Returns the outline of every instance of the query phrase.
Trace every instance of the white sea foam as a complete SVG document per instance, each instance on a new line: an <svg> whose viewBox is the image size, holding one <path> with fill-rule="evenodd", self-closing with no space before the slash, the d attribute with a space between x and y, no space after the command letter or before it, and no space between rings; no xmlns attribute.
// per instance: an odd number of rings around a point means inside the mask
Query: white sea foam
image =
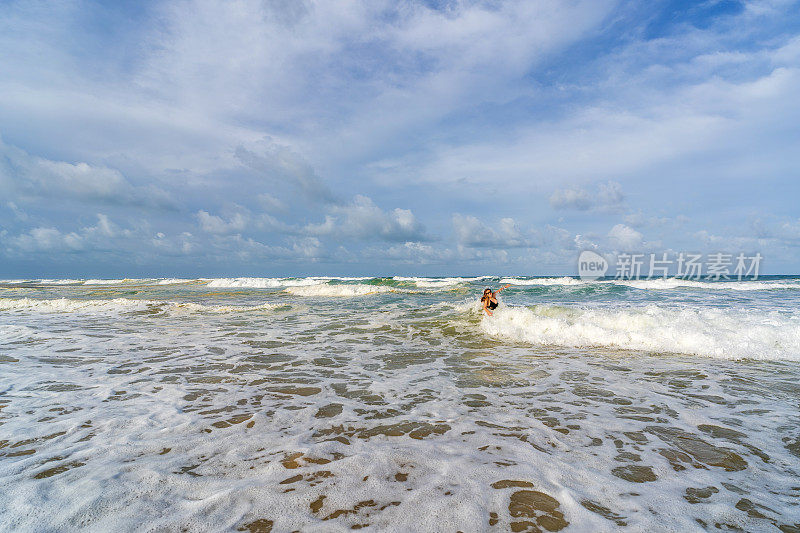
<svg viewBox="0 0 800 533"><path fill-rule="evenodd" d="M586 346L642 345L649 353L694 334L695 346L746 344L772 350L777 360L799 342L788 333L794 315L741 309L630 307L631 291L573 295L587 307L500 308L493 318L477 319L476 304L455 291L409 290L400 303L369 297L351 306L328 301L297 302L288 292L320 290L394 290L386 285L324 283L255 298L249 291L198 291L196 286L159 287L153 280L136 288L143 300L60 300L56 295L97 294L95 287L13 288L52 300L0 299L3 440L9 441L0 451L0 530L186 531L268 529L275 531L347 531L365 524L375 531L484 531L491 516L497 530L509 530L521 521L570 524L561 531L608 531L623 521L631 531L692 531L700 520L754 532L797 521L794 435L785 428L797 427L797 364L763 362L745 364L706 357L653 357L632 352L619 359ZM691 295L684 305L756 303L761 308L796 309L797 296L788 290L774 293ZM699 505L687 501L687 487L712 487L716 492ZM538 291L518 291L502 303L543 300ZM651 482L634 484L628 477L631 466L652 474ZM494 319L496 343L489 350L482 338ZM769 518L754 517L739 505L745 498ZM530 343L550 343L579 349L534 349ZM284 308L304 310L284 320ZM40 309L73 310L43 315ZM534 358L536 352L559 356Z"/></svg>
<svg viewBox="0 0 800 533"><path fill-rule="evenodd" d="M414 277L394 276L393 279L397 281L414 283L417 287L424 288L429 288L450 287L484 279L491 277L492 276L466 277L445 277L441 278L421 277Z"/></svg>
<svg viewBox="0 0 800 533"><path fill-rule="evenodd" d="M172 314L200 313L231 313L278 309L284 307L286 303L266 303L258 305L208 305L191 302L182 302L120 298L106 300L98 299L85 300L62 298L57 299L7 298L0 298L0 311L22 311L44 313L84 313L88 314L99 313L141 311L147 310L155 312L163 311Z"/></svg>
<svg viewBox="0 0 800 533"><path fill-rule="evenodd" d="M708 290L726 290L747 291L781 289L800 289L800 284L795 280L767 281L706 281L686 280L674 278L658 278L660 279L642 280L624 280L602 281L598 283L611 283L639 289L654 289L658 290L665 289L690 288Z"/></svg>
<svg viewBox="0 0 800 533"><path fill-rule="evenodd" d="M147 281L143 279L127 278L124 279L89 279L83 282L84 285L116 285L128 283L134 283Z"/></svg>
<svg viewBox="0 0 800 533"><path fill-rule="evenodd" d="M189 302L174 302L160 303L153 302L153 304L163 306L166 310L172 314L189 313L246 313L260 311L270 311L287 307L285 303L266 303L258 305L206 305Z"/></svg>
<svg viewBox="0 0 800 533"><path fill-rule="evenodd" d="M396 291L391 287L379 285L355 284L338 284L334 285L328 284L320 285L286 287L285 292L298 296L311 297L344 297L361 296Z"/></svg>
<svg viewBox="0 0 800 533"><path fill-rule="evenodd" d="M745 281L708 281L688 280L676 278L661 278L638 280L584 280L568 277L540 278L509 278L502 278L499 283L523 286L590 286L617 285L646 290L663 290L689 288L707 290L727 290L748 291L782 289L800 289L800 284L796 279L772 281L749 280Z"/></svg>
<svg viewBox="0 0 800 533"><path fill-rule="evenodd" d="M138 309L144 309L149 302L145 300L136 300L124 298L119 298L108 300L83 300L63 298L53 299L45 299L23 298L16 299L6 298L0 298L0 310L24 310L49 313L66 312L76 312L80 311L89 312L120 311Z"/></svg>
<svg viewBox="0 0 800 533"><path fill-rule="evenodd" d="M208 283L208 287L217 288L279 288L301 286L319 285L327 282L329 278L221 278L212 280Z"/></svg>
<svg viewBox="0 0 800 533"><path fill-rule="evenodd" d="M654 306L618 309L597 308L593 309L549 306L499 308L492 317L483 317L480 328L486 333L499 338L542 345L578 347L605 347L652 352L693 354L728 359L800 360L800 316L771 312L725 309L677 309Z"/></svg>
<svg viewBox="0 0 800 533"><path fill-rule="evenodd" d="M205 281L210 281L204 278L196 278L192 279L186 278L162 278L157 280L156 285L172 285L189 283Z"/></svg>
<svg viewBox="0 0 800 533"><path fill-rule="evenodd" d="M503 284L522 285L532 285L534 286L539 285L543 286L558 285L584 285L589 282L568 277L557 277L555 278L534 278L530 279L510 278L502 278L499 283Z"/></svg>
<svg viewBox="0 0 800 533"><path fill-rule="evenodd" d="M16 325L0 324L0 344L15 342L28 338L34 333L34 330L28 327Z"/></svg>

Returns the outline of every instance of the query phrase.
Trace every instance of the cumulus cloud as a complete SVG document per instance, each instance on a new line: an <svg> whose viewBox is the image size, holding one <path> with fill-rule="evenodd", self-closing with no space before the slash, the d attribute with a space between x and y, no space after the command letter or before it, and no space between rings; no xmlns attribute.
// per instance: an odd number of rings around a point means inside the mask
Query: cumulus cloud
<svg viewBox="0 0 800 533"><path fill-rule="evenodd" d="M577 189L559 189L555 191L550 198L550 205L557 209L566 209L587 210L593 206L594 201L589 192L583 189L575 188Z"/></svg>
<svg viewBox="0 0 800 533"><path fill-rule="evenodd" d="M82 250L84 245L82 237L74 232L63 234L57 228L35 227L25 234L15 237L10 240L10 246L18 251L25 252L38 252L43 251L48 252L71 251L77 251Z"/></svg>
<svg viewBox="0 0 800 533"><path fill-rule="evenodd" d="M430 239L423 227L410 210L397 208L389 212L382 210L368 197L361 195L357 195L350 204L332 206L323 223L315 224L309 224L302 229L305 234L316 236L336 236L340 238L395 241L424 241Z"/></svg>
<svg viewBox="0 0 800 533"><path fill-rule="evenodd" d="M453 214L452 221L457 243L462 246L469 247L510 248L537 246L537 235L533 232L521 230L514 218L501 218L495 228L490 226L476 217L468 215Z"/></svg>
<svg viewBox="0 0 800 533"><path fill-rule="evenodd" d="M625 198L620 184L616 182L611 181L598 184L597 192L593 194L586 190L581 188L575 188L557 189L551 196L549 201L551 206L556 209L572 209L581 211L585 211L591 209L596 209L602 211L612 211L620 208Z"/></svg>
<svg viewBox="0 0 800 533"><path fill-rule="evenodd" d="M624 224L616 224L608 233L608 237L611 244L621 251L633 251L642 246L643 240L642 234L630 227Z"/></svg>
<svg viewBox="0 0 800 533"><path fill-rule="evenodd" d="M93 226L84 227L77 231L63 232L55 227L35 227L24 233L11 237L6 240L7 251L13 254L41 252L55 253L59 252L76 253L99 249L107 249L111 243L111 239L118 236L127 237L132 234L130 230L121 230L104 214L97 214L97 223Z"/></svg>
<svg viewBox="0 0 800 533"><path fill-rule="evenodd" d="M247 226L247 218L241 213L235 213L231 218L226 220L219 216L209 214L207 211L199 210L196 215L201 228L207 233L220 234L234 233L243 231Z"/></svg>
<svg viewBox="0 0 800 533"><path fill-rule="evenodd" d="M150 237L150 245L156 250L159 255L175 257L181 257L188 256L201 249L194 235L189 232L182 232L176 235L167 235L162 232L158 232Z"/></svg>
<svg viewBox="0 0 800 533"><path fill-rule="evenodd" d="M72 163L33 156L16 147L5 144L0 139L0 189L7 193L24 197L67 198L112 204L164 208L170 208L175 204L166 192L152 185L140 186L133 186L118 170L102 166L95 166L84 162Z"/></svg>

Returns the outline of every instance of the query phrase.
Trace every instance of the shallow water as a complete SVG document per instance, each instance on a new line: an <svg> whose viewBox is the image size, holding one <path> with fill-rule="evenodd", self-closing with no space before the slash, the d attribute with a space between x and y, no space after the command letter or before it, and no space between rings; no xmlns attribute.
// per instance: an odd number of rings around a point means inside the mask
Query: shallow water
<svg viewBox="0 0 800 533"><path fill-rule="evenodd" d="M410 278L51 281L0 282L0 478L6 497L0 500L0 530L342 531L354 528L406 531L601 531L625 527L633 531L800 531L800 283L794 278L697 284L673 281L625 282L514 278L495 317L482 317L474 301L484 286L498 286L499 278Z"/></svg>

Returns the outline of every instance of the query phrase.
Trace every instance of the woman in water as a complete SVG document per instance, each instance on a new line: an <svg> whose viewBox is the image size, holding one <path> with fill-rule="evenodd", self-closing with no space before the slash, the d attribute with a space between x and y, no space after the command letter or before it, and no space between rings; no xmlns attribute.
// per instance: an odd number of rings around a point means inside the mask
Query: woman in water
<svg viewBox="0 0 800 533"><path fill-rule="evenodd" d="M492 311L498 307L498 301L496 295L501 291L510 286L509 284L503 286L495 291L493 291L489 288L485 289L481 298L481 302L484 310L488 316L492 316Z"/></svg>

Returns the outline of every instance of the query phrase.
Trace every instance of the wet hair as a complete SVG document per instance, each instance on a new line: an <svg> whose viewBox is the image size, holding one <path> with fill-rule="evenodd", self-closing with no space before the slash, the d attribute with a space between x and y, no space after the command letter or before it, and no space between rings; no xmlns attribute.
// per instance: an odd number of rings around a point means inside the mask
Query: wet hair
<svg viewBox="0 0 800 533"><path fill-rule="evenodd" d="M487 299L487 297L486 292L488 291L491 295L491 288L486 288L484 290L480 301L482 302Z"/></svg>

